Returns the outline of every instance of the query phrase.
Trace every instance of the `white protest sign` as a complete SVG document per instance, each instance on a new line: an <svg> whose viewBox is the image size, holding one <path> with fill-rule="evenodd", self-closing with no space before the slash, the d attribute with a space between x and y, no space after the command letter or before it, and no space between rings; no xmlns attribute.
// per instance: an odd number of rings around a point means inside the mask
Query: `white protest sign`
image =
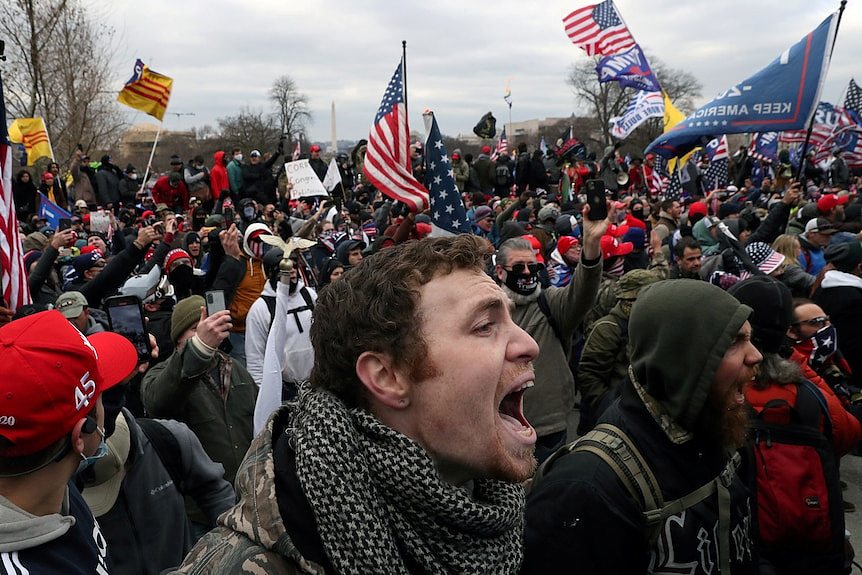
<svg viewBox="0 0 862 575"><path fill-rule="evenodd" d="M323 181L323 186L330 192L332 192L338 184L342 183L341 175L335 158L332 158L329 165Z"/></svg>
<svg viewBox="0 0 862 575"><path fill-rule="evenodd" d="M305 197L324 196L328 196L327 191L310 165L308 159L285 163L285 169L287 178L292 187L290 194L292 200Z"/></svg>

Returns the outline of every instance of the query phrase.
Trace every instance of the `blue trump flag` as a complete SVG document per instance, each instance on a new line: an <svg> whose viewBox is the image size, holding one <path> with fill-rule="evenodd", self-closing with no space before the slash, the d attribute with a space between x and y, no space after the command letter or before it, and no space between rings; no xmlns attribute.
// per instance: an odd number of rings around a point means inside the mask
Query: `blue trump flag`
<svg viewBox="0 0 862 575"><path fill-rule="evenodd" d="M425 178L425 184L429 192L432 226L431 237L448 236L471 231L463 203L455 182L451 161L444 146L434 113L430 111L422 115L425 121L427 134L425 158L426 173Z"/></svg>
<svg viewBox="0 0 862 575"><path fill-rule="evenodd" d="M766 132L758 134L752 136L752 140L749 147L749 152L752 157L758 160L772 163L776 162L778 154L778 146L779 134L776 132Z"/></svg>
<svg viewBox="0 0 862 575"><path fill-rule="evenodd" d="M668 158L682 156L696 147L704 145L718 134L775 132L800 129L806 126L815 110L828 66L838 16L836 12L822 22L817 28L791 47L761 71L723 92L667 132L658 137L647 147L646 152L653 152Z"/></svg>
<svg viewBox="0 0 862 575"><path fill-rule="evenodd" d="M660 92L661 88L657 79L650 67L648 62L639 45L635 45L634 47L624 52L602 58L596 66L599 82L618 81L621 87L628 87L649 92Z"/></svg>
<svg viewBox="0 0 862 575"><path fill-rule="evenodd" d="M40 202L39 217L45 220L52 229L56 230L59 228L60 220L64 218L70 218L73 216L69 212L49 200L48 197L41 192L38 192Z"/></svg>

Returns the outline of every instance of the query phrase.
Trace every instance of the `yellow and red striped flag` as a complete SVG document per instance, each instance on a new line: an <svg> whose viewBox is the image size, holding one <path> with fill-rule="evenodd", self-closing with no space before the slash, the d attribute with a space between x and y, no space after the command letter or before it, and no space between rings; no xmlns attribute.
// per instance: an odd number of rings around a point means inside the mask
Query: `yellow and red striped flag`
<svg viewBox="0 0 862 575"><path fill-rule="evenodd" d="M135 65L132 77L128 80L118 96L118 101L130 107L146 113L162 121L169 101L173 83L173 79L151 70L138 58Z"/></svg>
<svg viewBox="0 0 862 575"><path fill-rule="evenodd" d="M34 165L36 160L40 158L45 157L53 159L53 153L49 138L44 121L40 116L35 118L19 118L14 120L9 127L8 134L11 142L24 145L27 157L27 165L30 166Z"/></svg>

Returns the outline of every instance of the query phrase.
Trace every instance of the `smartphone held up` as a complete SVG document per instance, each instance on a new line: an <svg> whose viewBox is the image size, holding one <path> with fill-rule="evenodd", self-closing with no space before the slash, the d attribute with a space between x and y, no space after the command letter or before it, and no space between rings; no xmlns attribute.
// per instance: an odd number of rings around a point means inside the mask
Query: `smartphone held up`
<svg viewBox="0 0 862 575"><path fill-rule="evenodd" d="M149 335L146 329L143 310L141 300L136 296L116 296L105 299L105 307L108 317L110 329L129 340L135 347L140 361L150 361L152 350L150 346Z"/></svg>

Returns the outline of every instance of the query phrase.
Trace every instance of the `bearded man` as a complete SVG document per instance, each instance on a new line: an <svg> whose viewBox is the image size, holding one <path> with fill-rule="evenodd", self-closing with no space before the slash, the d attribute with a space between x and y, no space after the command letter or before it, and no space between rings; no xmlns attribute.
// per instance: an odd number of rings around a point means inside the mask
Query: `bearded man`
<svg viewBox="0 0 862 575"><path fill-rule="evenodd" d="M368 257L318 294L310 333L315 355L309 386L301 386L297 402L277 409L253 442L236 480L240 503L219 517L219 526L200 541L175 573L215 574L300 573L379 574L412 573L517 573L522 558L523 488L518 484L531 476L536 465L532 452L537 435L523 415L522 396L534 381L532 362L539 352L536 342L512 320L507 295L484 273L488 242L471 235L406 242Z"/></svg>
<svg viewBox="0 0 862 575"><path fill-rule="evenodd" d="M605 411L598 424L610 424L623 431L651 469L665 504L678 500L713 482L715 489L704 497L685 502L650 528L643 507L604 458L589 450L568 450L543 468L544 476L531 490L527 504L524 573L562 573L577 565L578 574L660 573L683 572L698 575L714 574L721 565L721 573L756 573L749 534L751 514L746 488L728 469L729 452L743 445L746 430L745 387L753 378L762 356L751 342L752 328L747 320L752 310L722 290L702 281L682 279L658 282L643 289L632 307L629 324L630 368L619 399Z"/></svg>

